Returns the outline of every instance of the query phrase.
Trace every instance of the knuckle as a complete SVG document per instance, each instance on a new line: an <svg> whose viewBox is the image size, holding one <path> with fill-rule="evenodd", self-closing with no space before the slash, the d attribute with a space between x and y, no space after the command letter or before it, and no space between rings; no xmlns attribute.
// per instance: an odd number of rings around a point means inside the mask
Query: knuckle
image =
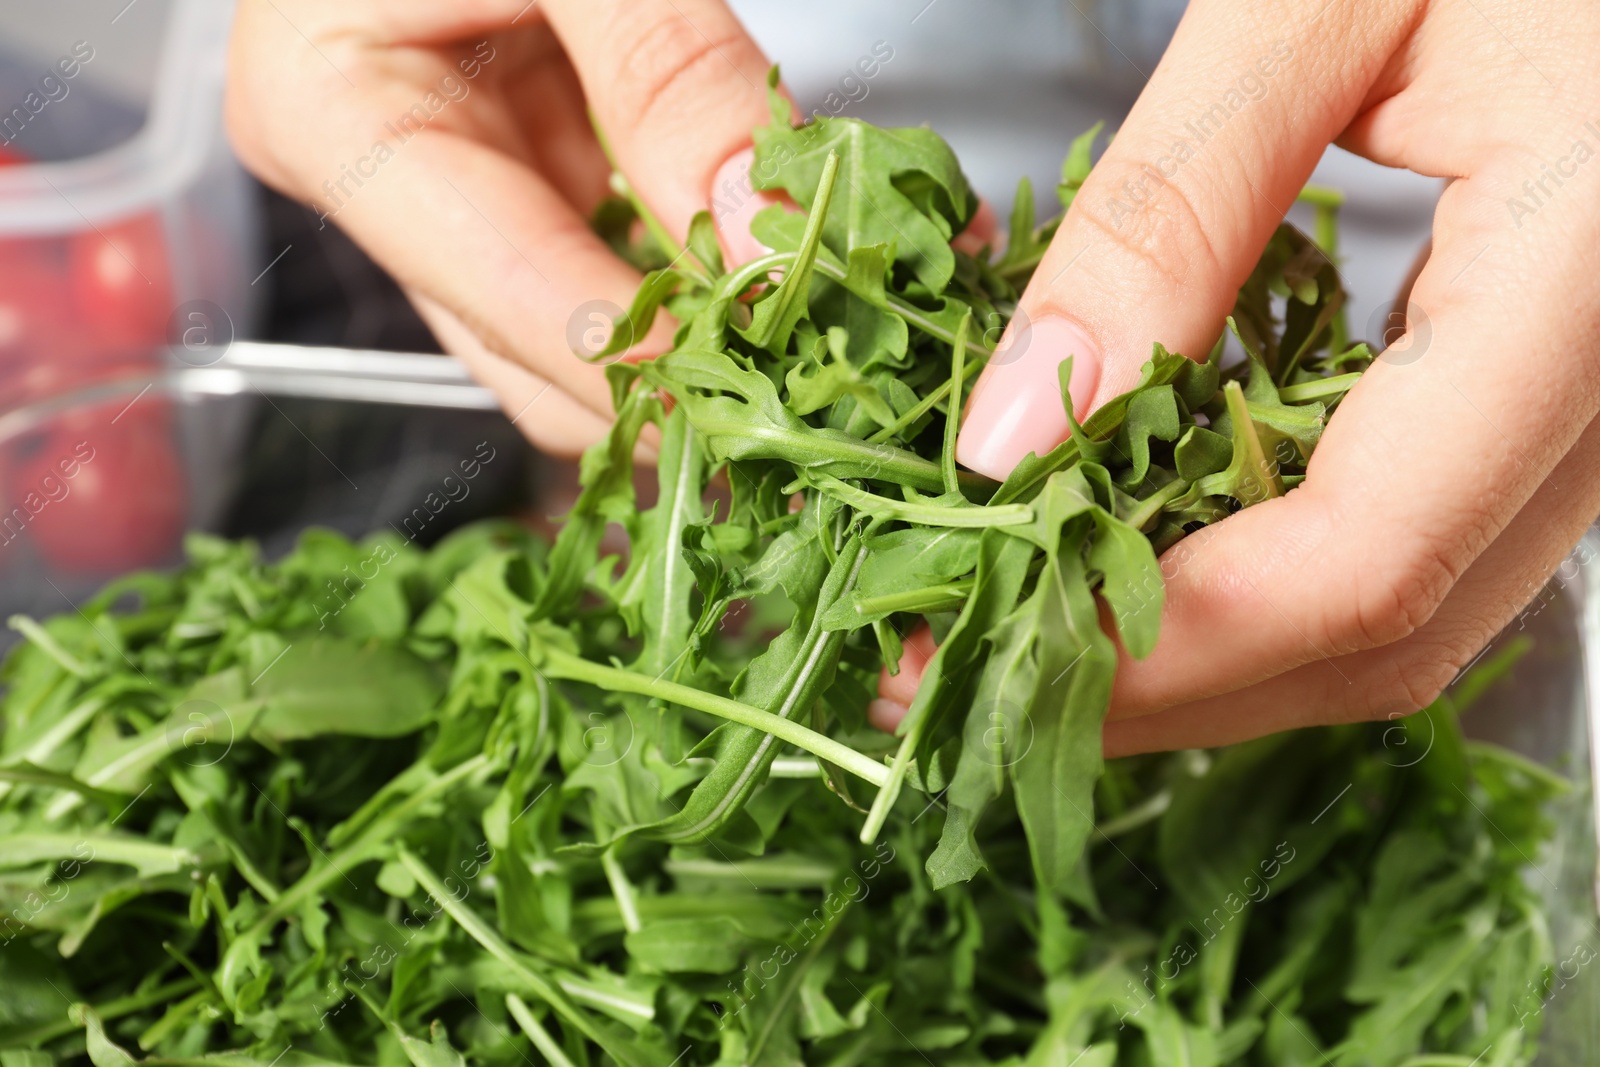
<svg viewBox="0 0 1600 1067"><path fill-rule="evenodd" d="M1222 255L1194 198L1177 182L1165 181L1151 190L1140 204L1131 207L1118 193L1121 188L1150 182L1148 175L1135 170L1127 176L1115 175L1106 178L1110 188L1105 211L1086 206L1081 218L1117 250L1143 268L1158 281L1176 288L1188 286L1198 279L1224 277Z"/></svg>
<svg viewBox="0 0 1600 1067"><path fill-rule="evenodd" d="M1412 635L1433 616L1460 575L1461 567L1455 560L1456 552L1439 538L1412 538L1410 549L1390 558L1372 579L1364 582L1360 573L1355 576L1355 595L1346 599L1343 607L1336 609L1326 628L1330 641L1340 653L1356 652L1392 644Z"/></svg>
<svg viewBox="0 0 1600 1067"><path fill-rule="evenodd" d="M1433 704L1446 690L1480 651L1486 642L1483 629L1471 623L1459 633L1415 642L1401 654L1385 657L1383 666L1365 690L1360 719L1383 720L1413 714Z"/></svg>
<svg viewBox="0 0 1600 1067"><path fill-rule="evenodd" d="M1436 654L1399 657L1370 693L1367 705L1367 717L1373 720L1382 720L1414 714L1431 705L1454 679L1459 668L1453 658L1443 658Z"/></svg>
<svg viewBox="0 0 1600 1067"><path fill-rule="evenodd" d="M720 72L713 66L731 63L743 70L743 54L753 46L734 28L706 33L675 13L658 17L643 28L631 31L631 41L619 54L610 89L618 116L634 131L647 127L664 112L696 109Z"/></svg>
<svg viewBox="0 0 1600 1067"><path fill-rule="evenodd" d="M1437 694L1429 692L1436 678L1426 678L1408 661L1391 659L1372 677L1364 681L1355 699L1341 702L1341 706L1328 718L1334 723L1387 722L1413 715L1428 705Z"/></svg>

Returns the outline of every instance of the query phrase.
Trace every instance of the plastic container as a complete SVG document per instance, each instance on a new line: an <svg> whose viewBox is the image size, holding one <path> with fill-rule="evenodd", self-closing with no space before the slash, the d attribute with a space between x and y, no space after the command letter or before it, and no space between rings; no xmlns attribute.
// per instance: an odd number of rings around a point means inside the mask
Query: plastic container
<svg viewBox="0 0 1600 1067"><path fill-rule="evenodd" d="M409 523L426 541L481 508L482 492L467 506L456 503L441 524L432 523L428 495L450 497L442 481L465 455L484 461L476 446L512 457L491 463L497 483L505 470L531 471L537 456L505 418L481 418L497 402L455 360L433 355L378 353L241 342L204 354L206 366L133 367L55 395L0 409L0 481L8 488L0 510L0 611L57 613L117 572L178 562L184 532L196 530L259 538L270 551L281 551L309 524L331 525L353 535L406 520L421 506L430 521ZM427 417L442 408L450 417Z"/></svg>
<svg viewBox="0 0 1600 1067"><path fill-rule="evenodd" d="M182 368L154 378L134 376L0 413L0 453L26 442L54 441L66 448L106 424L107 412L168 408L187 428L233 421L253 405L271 432L252 432L231 459L218 457L213 440L190 429L169 441L180 460L187 501L215 501L209 509L188 508L180 525L259 539L270 556L284 552L304 527L327 524L353 536L388 527L417 540L431 539L448 524L499 511L558 513L566 502L548 498L532 508L487 488L495 476L534 462L534 455L485 389L472 384L459 364L445 358L237 344L206 369ZM1558 968L1549 988L1523 991L1527 1006L1547 999L1547 1016L1538 1067L1593 1067L1600 1059L1600 913L1597 909L1596 812L1592 770L1600 707L1600 538L1591 532L1542 593L1496 643L1531 635L1533 649L1464 716L1469 734L1511 747L1572 779L1575 788L1554 810L1555 838L1528 877L1543 897ZM93 550L123 536L118 529L80 529L66 519L84 478L118 460L99 449L71 478L61 477L68 496L50 501L12 537L0 532L0 614L66 612L107 578ZM376 412L405 421L394 436L399 448L379 441L367 460L350 459L348 418ZM122 491L132 497L162 493L168 473L122 462ZM475 482L461 481L459 460L493 453ZM1419 764L1429 752L1393 747L1393 761L1402 766ZM56 537L89 555L83 566L72 566ZM262 470L276 472L277 490L253 477ZM436 418L458 422L455 434L437 432ZM283 442L306 446L286 453Z"/></svg>
<svg viewBox="0 0 1600 1067"><path fill-rule="evenodd" d="M0 396L13 405L135 375L150 379L175 359L170 345L195 338L220 343L251 327L256 307L250 272L259 260L255 196L222 135L221 100L232 4L223 0L52 0L52 4L0 0L0 276ZM173 557L198 500L189 499L177 407L153 399L134 408L83 409L0 450L0 539L15 540L25 525L46 537L50 559L64 569L92 566L99 571L156 563ZM226 453L226 427L212 424L215 451ZM50 499L75 486L71 501Z"/></svg>
<svg viewBox="0 0 1600 1067"><path fill-rule="evenodd" d="M163 348L197 323L192 312L202 312L209 330L246 332L255 315L250 265L258 262L256 211L251 184L231 154L222 131L221 99L232 4L224 0L133 0L109 5L99 0L55 0L47 6L22 0L0 0L0 238L0 391L10 399L50 394L136 366L157 366L168 357Z"/></svg>

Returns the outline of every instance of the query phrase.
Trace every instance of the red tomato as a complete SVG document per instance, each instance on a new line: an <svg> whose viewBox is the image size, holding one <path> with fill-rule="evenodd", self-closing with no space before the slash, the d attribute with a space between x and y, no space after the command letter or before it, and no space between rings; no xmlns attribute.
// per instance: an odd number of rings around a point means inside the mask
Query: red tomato
<svg viewBox="0 0 1600 1067"><path fill-rule="evenodd" d="M0 240L0 373L10 385L30 366L51 359L73 333L72 323L76 316L53 242L33 239Z"/></svg>
<svg viewBox="0 0 1600 1067"><path fill-rule="evenodd" d="M173 435L171 407L146 397L118 415L122 402L67 417L22 447L13 465L8 516L20 508L30 516L27 528L42 557L60 569L106 575L168 562L179 549L186 518L185 474Z"/></svg>
<svg viewBox="0 0 1600 1067"><path fill-rule="evenodd" d="M68 253L69 283L75 308L81 318L81 326L103 356L95 362L116 362L130 350L146 353L164 342L166 321L173 308L172 286L164 236L158 216L145 214L82 232L72 237Z"/></svg>

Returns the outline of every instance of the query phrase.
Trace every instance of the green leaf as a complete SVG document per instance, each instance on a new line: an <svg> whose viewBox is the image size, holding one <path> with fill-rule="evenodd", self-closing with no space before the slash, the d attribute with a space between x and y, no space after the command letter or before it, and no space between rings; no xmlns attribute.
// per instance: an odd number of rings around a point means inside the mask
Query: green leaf
<svg viewBox="0 0 1600 1067"><path fill-rule="evenodd" d="M401 736L417 731L435 720L441 689L440 679L428 665L404 649L373 643L355 644L322 635L296 640L251 687L248 703L260 705L259 713L241 715L253 737L276 743L334 734L376 738Z"/></svg>
<svg viewBox="0 0 1600 1067"><path fill-rule="evenodd" d="M738 970L744 952L753 946L734 921L726 918L713 917L701 919L666 920L652 923L626 936L625 945L635 960L644 967L663 972L692 972L718 974Z"/></svg>
<svg viewBox="0 0 1600 1067"><path fill-rule="evenodd" d="M794 260L776 289L763 295L754 305L751 326L739 332L748 341L775 354L787 352L789 340L798 322L808 314L808 300L815 264L839 173L839 157L830 151L823 164L813 198L808 204L810 214Z"/></svg>
<svg viewBox="0 0 1600 1067"><path fill-rule="evenodd" d="M756 154L752 174L757 189L784 189L804 208L811 211L828 159L836 153L839 159L840 203L823 228L823 241L841 258L854 248L877 245L893 248L895 259L909 267L929 290L941 291L951 278L955 262L948 241L964 229L976 208L976 199L948 146L930 129L884 130L852 118L817 117L799 128L790 127L788 101L778 93L775 68L768 88L773 102L773 124L753 131Z"/></svg>
<svg viewBox="0 0 1600 1067"><path fill-rule="evenodd" d="M1064 211L1070 209L1079 189L1087 178L1092 168L1091 156L1095 142L1104 128L1104 121L1097 123L1084 133L1075 138L1071 143L1061 169L1061 180L1056 189Z"/></svg>
<svg viewBox="0 0 1600 1067"><path fill-rule="evenodd" d="M847 331L841 327L830 327L824 344L820 344L810 360L797 362L785 378L789 405L795 414L804 416L833 405L846 396L853 397L878 426L891 426L897 417L876 384L863 375L849 359Z"/></svg>

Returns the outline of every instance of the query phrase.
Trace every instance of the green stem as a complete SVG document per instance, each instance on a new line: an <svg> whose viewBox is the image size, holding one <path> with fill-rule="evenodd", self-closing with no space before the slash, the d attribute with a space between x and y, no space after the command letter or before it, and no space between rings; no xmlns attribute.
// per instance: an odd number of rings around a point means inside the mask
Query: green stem
<svg viewBox="0 0 1600 1067"><path fill-rule="evenodd" d="M43 861L68 860L119 864L135 868L144 876L160 873L175 873L200 866L206 858L191 850L164 845L129 836L102 834L85 835L76 833L25 833L0 836L0 863L7 867L18 867ZM79 853L88 849L87 858Z"/></svg>
<svg viewBox="0 0 1600 1067"><path fill-rule="evenodd" d="M956 342L956 333L939 325L921 309L897 296L886 293L886 301L892 309L909 323L928 335L952 345ZM815 267L818 272L842 284L847 276L845 269L829 259L819 254ZM977 341L969 338L966 343L967 353L986 359L991 351ZM940 387L944 394L948 395L948 382Z"/></svg>
<svg viewBox="0 0 1600 1067"><path fill-rule="evenodd" d="M507 994L506 1001L508 1010L517 1023L528 1035L535 1048L546 1058L553 1067L577 1067L561 1047L536 1019L526 1004L514 994Z"/></svg>
<svg viewBox="0 0 1600 1067"><path fill-rule="evenodd" d="M214 998L213 991L202 989L167 1009L163 1016L138 1036L137 1042L141 1050L147 1052L169 1036L176 1030L188 1024L198 1010Z"/></svg>
<svg viewBox="0 0 1600 1067"><path fill-rule="evenodd" d="M420 886L463 931L491 955L506 965L558 1014L589 1040L609 1049L609 1045L590 1020L578 1011L550 978L536 970L475 913L454 897L432 869L403 846L398 851L398 857Z"/></svg>
<svg viewBox="0 0 1600 1067"><path fill-rule="evenodd" d="M129 796L93 788L65 774L42 770L32 765L15 765L11 766L0 766L0 786L4 786L7 792L12 785L29 785L64 791L93 800L114 812L126 806Z"/></svg>
<svg viewBox="0 0 1600 1067"><path fill-rule="evenodd" d="M990 506L955 506L939 504L926 504L897 500L859 489L833 476L811 471L803 479L817 489L848 504L857 510L883 520L901 521L925 526L951 528L981 528L1024 525L1032 522L1034 517L1030 506L1021 504Z"/></svg>
<svg viewBox="0 0 1600 1067"><path fill-rule="evenodd" d="M1332 263L1337 265L1339 253L1339 232L1338 221L1339 211L1346 199L1340 191L1326 187L1306 186L1298 198L1302 202L1310 204L1314 210L1314 241ZM1342 351L1348 344L1348 328L1346 312L1342 306L1335 314L1331 327L1331 347L1333 351Z"/></svg>
<svg viewBox="0 0 1600 1067"><path fill-rule="evenodd" d="M65 670L81 679L88 679L92 673L86 665L68 652L37 622L26 615L14 614L8 618L7 623L10 628L18 632L56 662Z"/></svg>
<svg viewBox="0 0 1600 1067"><path fill-rule="evenodd" d="M1171 790L1163 790L1153 794L1144 801L1118 816L1098 825L1096 829L1103 840L1116 837L1148 824L1159 818L1170 808L1172 797Z"/></svg>
<svg viewBox="0 0 1600 1067"><path fill-rule="evenodd" d="M1040 250L997 269L1001 277L1014 284L1020 281L1025 283L1031 276L1033 272L1042 262L1045 249Z"/></svg>
<svg viewBox="0 0 1600 1067"><path fill-rule="evenodd" d="M1247 472L1240 484L1245 484L1246 492L1236 497L1246 506L1283 495L1284 491L1276 464L1267 457L1257 434L1239 383L1231 380L1224 387L1225 404L1234 428L1236 461L1242 460ZM1241 446L1246 454L1242 458L1236 454Z"/></svg>
<svg viewBox="0 0 1600 1067"><path fill-rule="evenodd" d="M769 778L800 779L811 779L823 777L824 773L819 763L813 757L803 756L801 757L775 757L771 765L768 774Z"/></svg>
<svg viewBox="0 0 1600 1067"><path fill-rule="evenodd" d="M34 741L21 751L14 752L0 760L0 766L12 766L23 763L41 766L64 744L78 733L106 704L104 698L96 696L84 700L67 712Z"/></svg>
<svg viewBox="0 0 1600 1067"><path fill-rule="evenodd" d="M951 399L948 407L941 460L946 492L950 494L959 494L960 488L957 476L955 452L961 412L961 390L964 383L964 362L966 351L966 342L970 329L972 314L969 308L960 321L952 347L952 369L948 389Z"/></svg>
<svg viewBox="0 0 1600 1067"><path fill-rule="evenodd" d="M949 396L952 390L952 381L946 381L932 391L889 426L878 430L866 439L870 443L880 443L903 432L905 428L934 409ZM962 369L963 387L967 380L980 372L989 354L985 351L979 350L983 360L966 363ZM969 341L966 347L970 354L973 350L973 344Z"/></svg>
<svg viewBox="0 0 1600 1067"><path fill-rule="evenodd" d="M683 247L668 232L664 226L637 194L618 164L608 139L591 109L589 113L590 122L598 143L612 171L613 177L613 188L628 199L649 233L666 254L675 262L683 255ZM704 279L704 284L709 284L709 279Z"/></svg>
<svg viewBox="0 0 1600 1067"><path fill-rule="evenodd" d="M727 861L693 858L665 859L662 868L675 877L718 880L743 888L752 886L759 889L825 889L840 874L838 865L793 855L780 855L747 860Z"/></svg>
<svg viewBox="0 0 1600 1067"><path fill-rule="evenodd" d="M807 975L838 928L844 915L850 910L851 897L846 896L845 903L836 910L829 909L823 930L809 944L786 976L776 998L768 1008L759 1028L753 1034L743 1062L752 1064L772 1061L763 1055L773 1037L785 1024L791 1009L798 1000L800 991Z"/></svg>
<svg viewBox="0 0 1600 1067"><path fill-rule="evenodd" d="M732 298L759 280L777 271L789 268L798 256L798 252L774 252L751 261L717 280L712 289L712 299ZM956 338L955 332L941 326L922 309L891 293L885 293L886 304L898 315L924 333L936 339L954 345ZM825 246L820 248L813 266L816 272L842 285L847 279L847 270L835 260ZM977 362L969 363L963 375L968 379L982 368L982 363L991 353L980 341L969 338L965 343L968 356L977 358ZM950 382L945 382L935 389L905 421L909 422L944 399L950 392ZM874 442L885 439L888 434L880 432L868 440Z"/></svg>
<svg viewBox="0 0 1600 1067"><path fill-rule="evenodd" d="M169 1001L175 997L193 992L200 985L192 978L186 977L141 993L108 1001L94 1007L94 1011L104 1020L117 1019ZM40 1025L28 1030L3 1033L0 1037L8 1047L36 1046L83 1029L82 1025L65 1018L59 1021Z"/></svg>
<svg viewBox="0 0 1600 1067"><path fill-rule="evenodd" d="M1297 199L1302 202L1315 207L1339 209L1345 203L1345 195L1339 190L1328 186L1308 185L1303 188Z"/></svg>
<svg viewBox="0 0 1600 1067"><path fill-rule="evenodd" d="M916 717L903 737L890 767L888 779L876 795L858 839L865 845L873 845L902 789L914 751L920 742L924 727L930 716L923 714Z"/></svg>
<svg viewBox="0 0 1600 1067"><path fill-rule="evenodd" d="M541 667L549 676L587 683L612 692L627 692L659 699L704 712L766 732L834 764L876 785L881 785L888 780L888 770L881 764L832 739L790 720L737 701L673 682L655 679L628 670L597 664L560 649L545 647Z"/></svg>
<svg viewBox="0 0 1600 1067"><path fill-rule="evenodd" d="M1181 496L1191 488L1191 483L1178 478L1142 500L1138 504L1126 517L1124 521L1135 528L1141 530L1164 509L1167 504Z"/></svg>
<svg viewBox="0 0 1600 1067"><path fill-rule="evenodd" d="M1339 396L1349 391L1362 376L1359 371L1281 387L1279 391L1280 399L1286 403L1298 403L1330 396Z"/></svg>
<svg viewBox="0 0 1600 1067"><path fill-rule="evenodd" d="M603 852L601 858L602 868L616 900L623 922L625 930L630 933L640 931L641 925L633 889L616 855L617 845L612 845Z"/></svg>
<svg viewBox="0 0 1600 1067"><path fill-rule="evenodd" d="M856 603L856 611L863 616L903 612L922 614L953 609L963 604L970 594L973 586L971 578L907 591L860 599Z"/></svg>
<svg viewBox="0 0 1600 1067"><path fill-rule="evenodd" d="M1570 794L1574 787L1573 782L1560 774L1507 748L1479 741L1465 740L1464 745L1467 754L1475 759L1494 760L1514 768L1558 795Z"/></svg>

